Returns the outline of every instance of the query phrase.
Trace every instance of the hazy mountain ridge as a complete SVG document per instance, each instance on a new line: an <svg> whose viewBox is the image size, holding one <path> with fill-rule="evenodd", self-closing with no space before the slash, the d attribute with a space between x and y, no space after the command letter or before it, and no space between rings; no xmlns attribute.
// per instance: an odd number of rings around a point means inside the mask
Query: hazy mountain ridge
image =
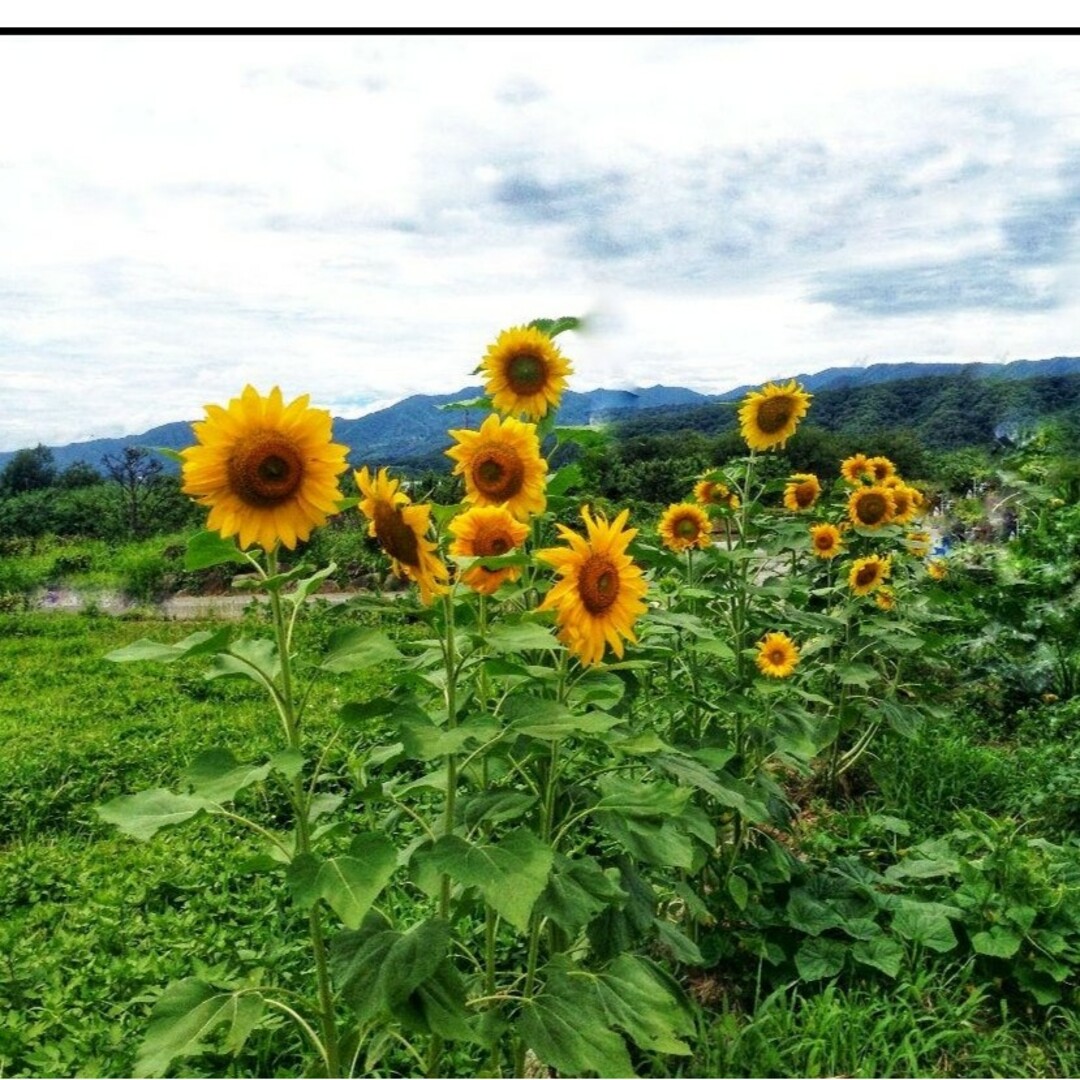
<svg viewBox="0 0 1080 1080"><path fill-rule="evenodd" d="M357 418L334 420L334 438L351 446L350 460L354 465L401 464L423 458L437 459L452 442L447 429L476 427L486 414L480 409L459 411L441 410L440 405L479 397L483 388L474 385L448 394L412 395L393 405ZM875 364L864 367L833 367L817 373L793 376L810 392L842 391L941 376L965 379L1013 381L1080 375L1080 357L1062 357L1039 360L1019 360L1006 363L945 364L912 362ZM737 400L761 384L742 386L722 394L709 395L681 387L656 386L626 390L598 389L564 394L559 420L566 425L580 425L641 416L657 420L682 414L681 429L692 427L697 418L707 416L711 404ZM51 447L57 467L62 469L79 460L100 468L105 454L114 454L131 445L180 449L193 443L190 421L164 424L137 435L99 439ZM0 468L13 456L14 452L0 452Z"/></svg>

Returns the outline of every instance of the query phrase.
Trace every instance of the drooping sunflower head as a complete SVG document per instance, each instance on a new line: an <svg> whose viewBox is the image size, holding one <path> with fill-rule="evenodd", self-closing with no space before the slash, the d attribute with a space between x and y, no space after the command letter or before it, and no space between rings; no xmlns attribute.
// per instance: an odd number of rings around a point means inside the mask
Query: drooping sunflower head
<svg viewBox="0 0 1080 1080"><path fill-rule="evenodd" d="M689 503L671 504L661 517L658 529L662 541L670 550L681 553L695 547L706 549L711 545L711 524L707 516L699 506Z"/></svg>
<svg viewBox="0 0 1080 1080"><path fill-rule="evenodd" d="M777 447L782 448L795 432L799 422L808 410L812 396L793 380L784 385L768 383L759 391L754 391L747 395L738 411L742 436L751 449L764 451Z"/></svg>
<svg viewBox="0 0 1080 1080"><path fill-rule="evenodd" d="M841 553L842 545L841 532L837 526L827 523L821 523L810 526L811 545L814 555L823 559L832 559Z"/></svg>
<svg viewBox="0 0 1080 1080"><path fill-rule="evenodd" d="M784 491L783 502L785 507L794 512L798 512L812 508L821 494L821 485L815 474L796 473L791 475Z"/></svg>
<svg viewBox="0 0 1080 1080"><path fill-rule="evenodd" d="M740 505L739 496L730 490L727 484L720 481L705 479L701 479L696 484L694 490L694 497L699 504L706 507L715 507L733 511L738 509Z"/></svg>
<svg viewBox="0 0 1080 1080"><path fill-rule="evenodd" d="M843 460L840 465L841 476L848 485L856 486L862 483L873 479L873 471L869 465L869 458L861 452Z"/></svg>
<svg viewBox="0 0 1080 1080"><path fill-rule="evenodd" d="M636 642L633 623L647 609L643 599L648 588L641 571L625 551L638 530L625 528L629 512L624 509L611 523L600 513L594 517L586 505L581 511L587 532L585 538L563 525L558 526L560 536L570 546L544 549L536 553L538 559L554 567L560 578L547 594L539 610L555 610L561 639L585 665L598 665L608 644L620 659L624 653L623 639Z"/></svg>
<svg viewBox="0 0 1080 1080"><path fill-rule="evenodd" d="M550 337L535 327L515 327L501 332L488 349L480 368L487 376L485 389L496 409L503 414L517 416L524 414L531 420L540 420L553 408L557 408L572 368Z"/></svg>
<svg viewBox="0 0 1080 1080"><path fill-rule="evenodd" d="M784 678L792 675L799 661L798 648L789 636L781 632L767 633L759 643L755 662L763 675L773 678Z"/></svg>
<svg viewBox="0 0 1080 1080"><path fill-rule="evenodd" d="M882 585L891 573L891 559L887 556L872 555L867 557L856 559L851 567L848 580L851 591L858 596L867 595Z"/></svg>
<svg viewBox="0 0 1080 1080"><path fill-rule="evenodd" d="M291 550L336 511L341 495L336 477L346 468L347 447L331 442L331 417L327 411L308 407L309 395L300 396L285 406L279 387L264 398L250 385L226 407L206 405L207 419L192 425L199 444L181 451L183 491L210 509L208 528L226 537L237 536L241 549L256 544L269 551L279 542Z"/></svg>
<svg viewBox="0 0 1080 1080"><path fill-rule="evenodd" d="M942 559L928 559L926 565L927 572L932 579L936 581L943 581L948 575L948 567L946 562Z"/></svg>
<svg viewBox="0 0 1080 1080"><path fill-rule="evenodd" d="M463 476L466 484L465 501L477 506L495 506L503 504L514 517L524 521L532 514L542 512L546 505L545 487L547 464L540 456L538 438L535 425L491 414L478 431L463 429L449 431L458 443L445 453L456 462L454 474Z"/></svg>
<svg viewBox="0 0 1080 1080"><path fill-rule="evenodd" d="M896 474L896 467L892 461L886 457L882 456L871 457L867 461L867 466L872 473L874 482L880 484Z"/></svg>
<svg viewBox="0 0 1080 1080"><path fill-rule="evenodd" d="M867 528L877 528L891 522L894 515L894 501L892 492L887 487L877 485L859 487L850 494L848 505L848 515L853 524Z"/></svg>
<svg viewBox="0 0 1080 1080"><path fill-rule="evenodd" d="M875 603L882 611L890 611L895 607L896 599L893 590L888 586L882 584L877 590L874 596Z"/></svg>
<svg viewBox="0 0 1080 1080"><path fill-rule="evenodd" d="M529 531L528 526L518 521L502 506L472 508L454 518L447 527L455 539L449 549L451 555L461 557L495 557L509 554L523 543ZM461 580L474 591L487 595L494 593L502 583L516 581L521 573L520 567L511 566L488 569L480 565L472 565L461 576Z"/></svg>
<svg viewBox="0 0 1080 1080"><path fill-rule="evenodd" d="M387 468L382 468L374 478L366 466L353 475L363 497L358 507L369 520L368 535L376 539L386 555L390 556L393 572L400 577L407 577L419 586L423 604L430 604L435 596L446 592L449 575L445 565L436 555L436 545L427 536L430 524L430 504L414 505L395 479L390 479Z"/></svg>

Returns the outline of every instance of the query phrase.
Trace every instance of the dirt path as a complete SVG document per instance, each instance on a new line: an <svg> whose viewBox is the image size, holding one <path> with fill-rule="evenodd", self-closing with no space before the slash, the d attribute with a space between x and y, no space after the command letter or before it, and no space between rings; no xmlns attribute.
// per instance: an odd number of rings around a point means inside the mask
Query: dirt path
<svg viewBox="0 0 1080 1080"><path fill-rule="evenodd" d="M33 602L34 610L72 613L82 611L90 607L111 615L117 615L134 610L153 610L166 619L183 620L221 619L236 620L241 618L246 607L254 600L266 600L265 594L230 594L211 596L174 596L153 604L135 602L116 592L82 592L66 589L50 589L38 595ZM309 602L318 599L334 604L343 603L360 594L336 592L320 594L309 598Z"/></svg>

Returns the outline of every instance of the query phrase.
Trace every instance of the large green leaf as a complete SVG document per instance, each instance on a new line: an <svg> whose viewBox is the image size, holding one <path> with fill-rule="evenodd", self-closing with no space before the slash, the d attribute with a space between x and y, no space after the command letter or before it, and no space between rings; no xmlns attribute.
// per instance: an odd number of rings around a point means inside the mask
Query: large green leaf
<svg viewBox="0 0 1080 1080"><path fill-rule="evenodd" d="M839 913L812 895L804 888L795 888L790 894L785 913L786 920L791 927L813 936L817 936L827 930L841 926L844 920Z"/></svg>
<svg viewBox="0 0 1080 1080"><path fill-rule="evenodd" d="M227 647L233 630L229 627L223 627L216 631L199 631L172 645L159 643L146 639L141 639L127 646L109 653L104 659L115 662L156 661L166 663L172 662L182 658L216 653Z"/></svg>
<svg viewBox="0 0 1080 1080"><path fill-rule="evenodd" d="M1022 936L1010 928L1000 925L992 925L990 930L975 933L971 939L975 952L984 955L1005 959L1013 957L1019 949L1023 941Z"/></svg>
<svg viewBox="0 0 1080 1080"><path fill-rule="evenodd" d="M660 781L647 782L615 774L610 774L599 778L598 787L601 797L594 807L594 811L606 811L629 817L661 817L676 816L682 812L691 794L690 788L676 786Z"/></svg>
<svg viewBox="0 0 1080 1080"><path fill-rule="evenodd" d="M439 727L426 720L410 720L401 724L400 729L402 742L407 756L413 760L426 761L456 753L470 742L485 743L499 734L502 728L496 723L483 719L471 721L452 729Z"/></svg>
<svg viewBox="0 0 1080 1080"><path fill-rule="evenodd" d="M808 938L802 943L795 956L796 967L801 978L810 981L835 976L842 968L849 948L845 943L825 938Z"/></svg>
<svg viewBox="0 0 1080 1080"><path fill-rule="evenodd" d="M376 899L389 881L397 865L396 849L387 837L377 834L364 834L353 841L347 854L320 860L307 856L298 856L290 867L288 880L295 900L302 907L308 907L319 898L324 899L348 928L355 929L359 927Z"/></svg>
<svg viewBox="0 0 1080 1080"><path fill-rule="evenodd" d="M852 947L852 957L860 963L874 967L893 978L897 977L904 958L904 949L901 943L892 938L878 936L869 940L857 941Z"/></svg>
<svg viewBox="0 0 1080 1080"><path fill-rule="evenodd" d="M652 761L670 775L707 793L722 805L736 810L747 820L759 822L768 820L769 815L767 807L749 785L725 772L716 772L701 762L684 755L671 753L658 755Z"/></svg>
<svg viewBox="0 0 1080 1080"><path fill-rule="evenodd" d="M341 673L365 670L402 659L402 655L392 641L382 632L373 628L357 627L346 627L335 631L330 638L327 652L319 669L335 673Z"/></svg>
<svg viewBox="0 0 1080 1080"><path fill-rule="evenodd" d="M526 650L562 650L563 646L548 627L534 622L520 622L516 623L500 623L490 628L486 638L487 645L493 652L516 654Z"/></svg>
<svg viewBox="0 0 1080 1080"><path fill-rule="evenodd" d="M497 843L477 845L453 835L441 837L435 844L419 850L413 860L427 874L445 875L467 887L477 887L486 902L516 928L525 932L534 905L547 883L553 860L552 849L527 829L519 828Z"/></svg>
<svg viewBox="0 0 1080 1080"><path fill-rule="evenodd" d="M531 700L523 698L518 709L508 711L513 717L510 726L512 731L538 739L552 740L581 735L602 733L621 723L620 719L603 712L595 710L581 714L576 714L564 706L552 700Z"/></svg>
<svg viewBox="0 0 1080 1080"><path fill-rule="evenodd" d="M159 829L186 821L202 811L213 809L213 804L198 796L176 794L164 788L156 788L130 795L119 796L96 809L97 814L106 822L114 825L126 834L145 841L153 836Z"/></svg>
<svg viewBox="0 0 1080 1080"><path fill-rule="evenodd" d="M585 322L582 318L573 316L563 316L553 319L541 318L532 321L528 324L530 328L538 329L552 339L559 334L568 330L579 330Z"/></svg>
<svg viewBox="0 0 1080 1080"><path fill-rule="evenodd" d="M187 978L170 984L155 1004L147 1031L136 1060L134 1074L141 1077L156 1077L165 1074L174 1058L195 1056L208 1050L207 1038L216 1030L228 1024L223 1048L232 1053L238 1052L261 1017L264 1009L264 1001L260 995L250 990L222 991L197 978Z"/></svg>
<svg viewBox="0 0 1080 1080"><path fill-rule="evenodd" d="M241 638L229 646L228 651L217 653L205 677L209 679L236 676L248 678L272 690L281 669L276 643L268 639L249 639Z"/></svg>
<svg viewBox="0 0 1080 1080"><path fill-rule="evenodd" d="M250 564L232 539L223 539L219 533L212 531L203 531L193 536L188 542L184 562L184 569L190 571L204 569L225 563Z"/></svg>
<svg viewBox="0 0 1080 1080"><path fill-rule="evenodd" d="M891 928L900 936L938 952L946 952L956 947L957 941L949 919L949 913L960 913L954 908L949 908L941 904L901 899L894 914Z"/></svg>
<svg viewBox="0 0 1080 1080"><path fill-rule="evenodd" d="M611 812L599 812L594 815L597 826L610 837L618 842L624 850L640 860L655 865L676 867L689 870L694 866L694 844L675 820L631 817Z"/></svg>
<svg viewBox="0 0 1080 1080"><path fill-rule="evenodd" d="M573 858L557 853L547 886L538 901L538 910L559 926L570 936L574 936L608 906L621 904L629 896L618 884L616 879L607 875L595 859L587 855L580 855Z"/></svg>
<svg viewBox="0 0 1080 1080"><path fill-rule="evenodd" d="M258 766L241 764L229 749L216 748L201 752L181 774L180 780L190 787L193 794L216 803L224 803L233 800L238 792L267 778L273 766L272 761Z"/></svg>

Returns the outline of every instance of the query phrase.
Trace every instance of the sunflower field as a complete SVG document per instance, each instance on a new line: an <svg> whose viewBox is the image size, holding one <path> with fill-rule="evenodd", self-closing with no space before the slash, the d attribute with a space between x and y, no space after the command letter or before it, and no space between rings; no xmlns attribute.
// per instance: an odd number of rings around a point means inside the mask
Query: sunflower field
<svg viewBox="0 0 1080 1080"><path fill-rule="evenodd" d="M447 424L458 502L421 501L415 484L385 468L355 470L356 498L344 495L347 447L333 443L329 413L250 386L194 425L192 446L178 454L185 492L207 511L206 527L187 543L186 569L226 568L261 603L242 623L226 623L110 642L107 662L139 712L166 765L148 768L139 753L91 791L69 770L50 782L76 785L87 832L121 864L167 883L170 863L187 884L150 888L103 948L129 958L134 934L146 969L124 970L125 994L79 1007L95 1034L92 1054L58 1019L75 991L35 992L20 942L49 932L33 915L80 857L61 841L28 870L28 823L0 865L0 913L9 921L9 976L0 976L1 1060L12 1074L405 1076L1066 1075L1080 1068L1080 654L1075 552L1080 530L1075 502L1046 507L1047 473L1028 460L1015 478L1033 515L1023 541L993 565L935 554L928 491L871 446L835 464L835 475L777 471L776 460L814 404L797 382L763 385L738 406L743 455L691 477L650 520L587 491L577 455L596 445L596 431L559 425L559 401L574 370L556 340L579 323L568 316L501 331L481 360L486 418L473 430ZM336 568L308 561L313 537L337 515L356 517L406 591L361 595L333 610L308 603ZM200 709L164 751L184 694ZM23 789L16 819L49 817ZM990 693L1016 697L989 711Z"/></svg>

